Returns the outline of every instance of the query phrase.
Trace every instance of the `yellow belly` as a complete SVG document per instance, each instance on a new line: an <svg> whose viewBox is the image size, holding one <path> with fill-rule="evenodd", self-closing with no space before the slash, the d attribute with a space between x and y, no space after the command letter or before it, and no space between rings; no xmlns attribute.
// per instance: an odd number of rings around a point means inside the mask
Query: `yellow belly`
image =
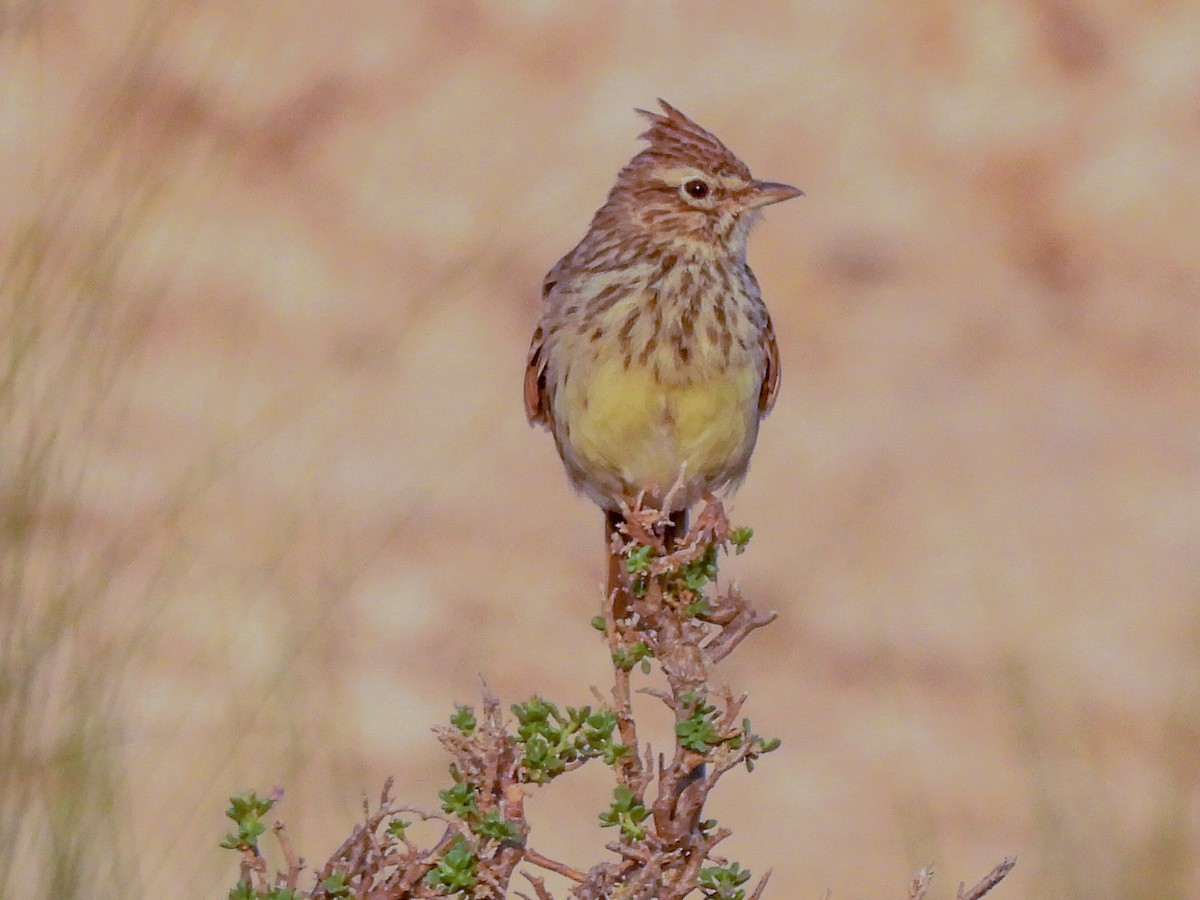
<svg viewBox="0 0 1200 900"><path fill-rule="evenodd" d="M658 501L683 477L682 490L676 505L692 504L704 491L716 490L743 475L757 436L759 373L749 366L727 366L681 383L664 383L647 367L634 365L626 369L621 359L611 359L584 372L576 370L555 395L555 413L563 455L578 485L600 502L608 504L642 490Z"/></svg>

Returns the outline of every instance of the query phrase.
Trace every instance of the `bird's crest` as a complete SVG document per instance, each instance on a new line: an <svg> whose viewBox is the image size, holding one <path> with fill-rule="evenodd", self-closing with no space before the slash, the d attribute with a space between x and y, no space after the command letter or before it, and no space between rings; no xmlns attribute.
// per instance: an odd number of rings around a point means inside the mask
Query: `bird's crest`
<svg viewBox="0 0 1200 900"><path fill-rule="evenodd" d="M659 102L664 114L639 109L635 111L650 120L652 126L640 136L651 144L638 156L658 162L698 166L715 175L731 174L747 179L751 177L747 166L714 135L691 120L676 108L660 98Z"/></svg>

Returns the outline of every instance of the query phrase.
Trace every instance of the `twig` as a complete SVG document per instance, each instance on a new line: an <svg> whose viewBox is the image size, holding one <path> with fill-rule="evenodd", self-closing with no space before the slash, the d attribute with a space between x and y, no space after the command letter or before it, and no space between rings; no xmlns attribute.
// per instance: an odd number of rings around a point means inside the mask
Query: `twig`
<svg viewBox="0 0 1200 900"><path fill-rule="evenodd" d="M957 895L957 900L978 900L986 895L1006 877L1016 864L1016 857L1007 857L973 887L969 891L965 891L965 883L960 883Z"/></svg>
<svg viewBox="0 0 1200 900"><path fill-rule="evenodd" d="M773 870L768 869L759 881L749 899L750 900L760 900L761 897L771 877Z"/></svg>
<svg viewBox="0 0 1200 900"><path fill-rule="evenodd" d="M524 861L556 873L578 883L586 881L587 874L570 866L547 857L527 846L522 853Z"/></svg>
<svg viewBox="0 0 1200 900"><path fill-rule="evenodd" d="M620 770L625 776L629 783L637 782L641 776L641 762L638 750L638 740L636 726L633 719L629 671L615 666L612 699L617 717L617 727L624 745L630 747L630 753L620 766ZM622 632L615 619L615 596L608 596L603 608L610 655L615 655L622 647Z"/></svg>
<svg viewBox="0 0 1200 900"><path fill-rule="evenodd" d="M284 887L294 890L298 884L299 876L304 867L303 860L297 857L285 827L282 821L275 821L272 827L277 840L280 845L287 867L287 871L284 876Z"/></svg>
<svg viewBox="0 0 1200 900"><path fill-rule="evenodd" d="M918 872L910 883L908 896L908 900L922 900L925 896L933 874L933 867L925 867Z"/></svg>
<svg viewBox="0 0 1200 900"><path fill-rule="evenodd" d="M528 880L532 886L537 896L538 900L553 900L552 896L546 888L543 879L529 872L521 871L522 876ZM518 893L518 896L524 897L526 895Z"/></svg>
<svg viewBox="0 0 1200 900"><path fill-rule="evenodd" d="M704 650L712 663L719 662L727 656L753 631L771 623L776 619L778 614L773 611L764 615L748 607L738 610L718 634L705 644Z"/></svg>
<svg viewBox="0 0 1200 900"><path fill-rule="evenodd" d="M241 880L254 886L256 890L266 891L267 885L265 861L256 848L244 848L240 862Z"/></svg>

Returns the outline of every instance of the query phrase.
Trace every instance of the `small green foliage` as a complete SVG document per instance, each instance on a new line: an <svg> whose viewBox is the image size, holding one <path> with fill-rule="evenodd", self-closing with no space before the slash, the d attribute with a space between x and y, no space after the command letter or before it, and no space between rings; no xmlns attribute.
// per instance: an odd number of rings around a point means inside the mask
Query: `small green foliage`
<svg viewBox="0 0 1200 900"><path fill-rule="evenodd" d="M630 590L635 598L644 598L648 590L650 566L656 555L654 549L648 545L635 544L630 548L625 564L627 572L634 576L631 580Z"/></svg>
<svg viewBox="0 0 1200 900"><path fill-rule="evenodd" d="M753 528L747 527L740 527L733 530L730 536L730 542L735 548L735 553L739 555L744 552L754 533Z"/></svg>
<svg viewBox="0 0 1200 900"><path fill-rule="evenodd" d="M474 732L477 726L477 722L474 713L473 707L462 704L455 704L455 710L450 719L451 725L464 735L469 736Z"/></svg>
<svg viewBox="0 0 1200 900"><path fill-rule="evenodd" d="M688 749L698 752L706 752L709 748L721 744L722 740L711 718L694 713L690 718L675 722L675 733L681 744Z"/></svg>
<svg viewBox="0 0 1200 900"><path fill-rule="evenodd" d="M630 550L626 562L626 570L632 574L642 574L647 572L654 557L653 547L635 544Z"/></svg>
<svg viewBox="0 0 1200 900"><path fill-rule="evenodd" d="M264 893L255 890L249 882L243 880L238 882L228 895L229 900L296 900L296 891L286 888L276 888ZM331 896L347 896L343 895L329 895Z"/></svg>
<svg viewBox="0 0 1200 900"><path fill-rule="evenodd" d="M590 742L599 741L609 738L617 724L618 718L616 712L605 710L599 710L594 713L590 711L590 707L583 707L586 714L583 723L586 735Z"/></svg>
<svg viewBox="0 0 1200 900"><path fill-rule="evenodd" d="M544 736L534 735L524 745L524 771L526 780L535 784L545 784L565 771L566 765L560 754L556 753Z"/></svg>
<svg viewBox="0 0 1200 900"><path fill-rule="evenodd" d="M465 819L478 816L478 810L475 799L476 788L468 782L459 782L452 787L439 792L439 797L442 801L442 808L448 814Z"/></svg>
<svg viewBox="0 0 1200 900"><path fill-rule="evenodd" d="M644 642L639 642L626 648L619 648L612 653L613 664L624 671L629 671L645 660L653 656L653 650Z"/></svg>
<svg viewBox="0 0 1200 900"><path fill-rule="evenodd" d="M644 839L645 831L640 824L650 815L650 811L626 785L618 785L613 792L613 800L609 809L599 815L601 827L619 826L623 837L630 841L638 841Z"/></svg>
<svg viewBox="0 0 1200 900"><path fill-rule="evenodd" d="M321 882L321 886L325 892L327 897L334 898L349 898L351 895L351 887L345 872L336 871Z"/></svg>
<svg viewBox="0 0 1200 900"><path fill-rule="evenodd" d="M582 737L581 754L590 758L601 757L610 766L627 753L628 748L613 741L613 735L617 722L617 716L615 712L600 710L593 713L585 706L584 711L588 714L583 718L580 732Z"/></svg>
<svg viewBox="0 0 1200 900"><path fill-rule="evenodd" d="M267 829L261 819L274 805L275 800L271 798L260 798L254 791L230 797L231 806L226 811L227 816L237 824L237 833L229 832L220 844L222 848L236 850L251 850L257 847L257 838Z"/></svg>
<svg viewBox="0 0 1200 900"><path fill-rule="evenodd" d="M519 740L526 740L534 735L548 736L556 731L558 724L564 720L554 702L535 696L524 703L511 705L511 710L519 722L518 735Z"/></svg>
<svg viewBox="0 0 1200 900"><path fill-rule="evenodd" d="M229 900L296 900L297 895L294 890L286 888L276 888L264 893L255 890L249 882L243 880L238 882L228 895ZM344 894L338 895L331 894L330 896L348 896Z"/></svg>
<svg viewBox="0 0 1200 900"><path fill-rule="evenodd" d="M555 704L536 696L522 704L514 704L511 708L519 723L517 741L524 749L524 770L527 780L533 783L545 783L564 772L567 760L562 758L563 718Z"/></svg>
<svg viewBox="0 0 1200 900"><path fill-rule="evenodd" d="M494 891L493 856L498 845L523 847L528 835L520 820L510 822L492 802L497 772L479 773L471 763L449 764L454 784L438 794L455 836L441 843L441 855L420 851L406 836L411 823L391 813L384 832L406 846L386 845L387 863L419 860L424 885L411 886L423 895L475 897ZM542 784L595 758L616 769L637 750L620 743L619 713L590 707L562 707L535 695L510 707L516 720L515 734L488 735L505 739L501 787L511 789L510 749L515 748L520 765L516 775L520 782ZM620 644L626 633L648 635L648 639L612 651L613 665L627 673L638 667L649 675L655 655L654 613L702 619L714 628L713 602L703 594L718 577L720 552L743 553L754 533L745 526L730 532L727 540L688 549L701 555L684 565L668 566L652 546L631 543L624 557L630 592L640 599L654 585L656 602L638 607L651 624L621 622ZM703 689L680 692L674 699L656 691L676 712L674 731L678 744L725 772L730 751L751 770L758 757L779 748L781 741L756 735L748 718L737 728L726 722ZM610 806L599 814L600 827L617 827L622 845L644 842L645 852L678 851L650 835L651 810L626 782L613 789ZM232 797L227 816L236 823L236 830L226 835L221 847L257 854L257 841L267 828L262 820L278 798L259 798L254 792ZM746 900L751 873L734 863L701 868L690 886L707 900ZM459 740L479 734L480 723L472 705L455 704L448 729L440 732L455 749L475 749L476 742ZM254 889L254 881L239 881L228 894L229 900L296 900L296 890L277 887L267 892ZM337 870L318 884L316 891L329 898L351 898L364 887ZM717 837L718 821L706 818L695 825L701 840ZM617 769L620 779L646 787L635 766ZM685 639L713 632L695 621L682 630ZM607 618L602 614L591 618L591 626L607 636ZM485 727L496 718L489 706ZM690 755L684 760L693 766L698 760ZM676 646L662 644L664 655ZM678 658L663 656L668 666Z"/></svg>
<svg viewBox="0 0 1200 900"><path fill-rule="evenodd" d="M765 739L753 733L750 719L743 719L742 726L742 732L744 736L748 736L751 742L751 748L745 759L745 764L748 772L753 772L756 759L760 756L774 751L781 746L780 738ZM740 746L740 741L736 746Z"/></svg>
<svg viewBox="0 0 1200 900"><path fill-rule="evenodd" d="M704 752L724 741L715 726L716 708L706 702L706 698L701 692L689 691L681 694L679 700L683 707L690 710L688 717L677 721L674 728L676 736L685 748L698 752Z"/></svg>
<svg viewBox="0 0 1200 900"><path fill-rule="evenodd" d="M685 587L694 592L700 592L706 584L717 577L718 570L717 559L717 545L708 545L701 557L685 565L680 572Z"/></svg>
<svg viewBox="0 0 1200 900"><path fill-rule="evenodd" d="M386 830L388 835L398 840L404 840L406 837L406 829L412 822L396 818L391 820L388 825Z"/></svg>
<svg viewBox="0 0 1200 900"><path fill-rule="evenodd" d="M477 824L472 827L472 831L481 837L502 842L521 843L521 835L516 825L504 819L498 810L490 810Z"/></svg>
<svg viewBox="0 0 1200 900"><path fill-rule="evenodd" d="M459 837L425 876L426 884L444 894L450 895L471 890L476 885L476 875L477 859L463 839Z"/></svg>
<svg viewBox="0 0 1200 900"><path fill-rule="evenodd" d="M593 712L590 706L568 707L563 712L551 702L535 696L525 703L515 704L511 708L518 721L517 742L524 752L522 776L524 780L539 784L548 782L566 770L568 764L600 757L610 766L627 753L627 748L613 740L613 734L616 724L616 714L602 710Z"/></svg>
<svg viewBox="0 0 1200 900"><path fill-rule="evenodd" d="M700 889L709 900L744 900L746 893L741 887L752 877L750 870L742 869L736 861L727 866L701 868L698 880Z"/></svg>

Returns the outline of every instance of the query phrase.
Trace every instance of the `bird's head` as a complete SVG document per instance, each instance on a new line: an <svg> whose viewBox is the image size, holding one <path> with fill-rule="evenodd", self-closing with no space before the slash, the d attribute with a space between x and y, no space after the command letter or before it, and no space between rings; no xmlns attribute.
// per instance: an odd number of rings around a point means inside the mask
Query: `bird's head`
<svg viewBox="0 0 1200 900"><path fill-rule="evenodd" d="M650 143L621 170L605 207L630 225L649 235L653 240L688 245L700 252L744 252L748 231L763 207L802 195L803 191L786 184L755 180L746 165L717 138L661 99L662 114L637 110L651 121L651 126L641 137Z"/></svg>

